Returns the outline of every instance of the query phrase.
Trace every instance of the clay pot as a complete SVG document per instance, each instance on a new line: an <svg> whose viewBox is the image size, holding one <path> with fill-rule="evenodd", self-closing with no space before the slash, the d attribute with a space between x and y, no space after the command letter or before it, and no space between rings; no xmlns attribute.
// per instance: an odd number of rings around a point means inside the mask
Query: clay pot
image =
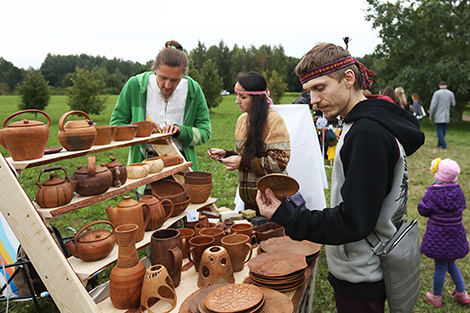
<svg viewBox="0 0 470 313"><path fill-rule="evenodd" d="M180 233L181 243L181 248L183 260L185 258L188 258L189 246L189 241L195 234L194 230L189 228L179 228L176 230Z"/></svg>
<svg viewBox="0 0 470 313"><path fill-rule="evenodd" d="M117 158L111 157L111 161L105 165L108 169L112 172L113 178L112 186L119 187L124 184L127 180L127 170L126 166L116 160L116 159Z"/></svg>
<svg viewBox="0 0 470 313"><path fill-rule="evenodd" d="M214 237L215 240L214 245L221 246L221 240L225 234L225 231L222 229L216 227L212 227L210 228L206 228L202 229L199 231L199 235L206 236L210 236Z"/></svg>
<svg viewBox="0 0 470 313"><path fill-rule="evenodd" d="M137 126L137 131L135 137L147 137L151 135L153 131L153 123L150 121L146 121L139 121L132 124Z"/></svg>
<svg viewBox="0 0 470 313"><path fill-rule="evenodd" d="M191 198L187 197L184 201L176 203L173 203L174 208L171 217L175 217L181 215L186 209L189 205L191 200ZM170 210L170 206L169 203L164 203L163 205L165 209L166 213L167 212Z"/></svg>
<svg viewBox="0 0 470 313"><path fill-rule="evenodd" d="M191 197L191 203L196 204L204 203L210 196L212 189L212 183L208 184L191 184L185 183L184 186L186 188L188 197Z"/></svg>
<svg viewBox="0 0 470 313"><path fill-rule="evenodd" d="M118 203L117 207L113 207L109 206L105 209L107 213L109 219L116 227L122 225L131 223L138 225L138 228L135 239L137 243L144 238L145 230L149 222L151 215L148 213L150 209L148 204L144 203L140 203L129 196L125 196L123 200Z"/></svg>
<svg viewBox="0 0 470 313"><path fill-rule="evenodd" d="M221 242L223 247L227 250L231 258L232 266L234 272L238 272L242 270L245 263L249 261L252 255L251 237L247 235L243 234L231 234L233 235L228 235L222 238Z"/></svg>
<svg viewBox="0 0 470 313"><path fill-rule="evenodd" d="M75 189L78 182L74 180L70 181L67 172L60 166L55 166L53 167L46 168L41 171L36 184L39 188L36 192L35 200L38 205L43 208L51 208L61 206L70 203L73 198ZM40 182L42 174L46 172L55 171L56 170L63 170L65 174L65 179L57 177L56 173L50 174L50 179L45 181L42 183Z"/></svg>
<svg viewBox="0 0 470 313"><path fill-rule="evenodd" d="M212 246L215 240L213 237L209 236L193 236L189 241L190 247L188 253L188 257L190 262L194 265L196 272L198 272L201 258L203 252L208 248Z"/></svg>
<svg viewBox="0 0 470 313"><path fill-rule="evenodd" d="M113 181L113 176L110 170L103 164L101 166L97 166L95 162L95 156L89 156L87 160L87 167L78 166L77 170L72 174L72 180L77 180L78 182L75 191L82 196L89 196L101 194L107 191L110 187Z"/></svg>
<svg viewBox="0 0 470 313"><path fill-rule="evenodd" d="M141 295L141 303L140 312L144 312L146 310L150 313L154 313L150 308L153 302L162 300L169 303L171 307L164 311L158 311L162 313L173 311L172 310L176 307L177 297L174 284L166 268L162 264L158 264L149 267L146 271L144 278Z"/></svg>
<svg viewBox="0 0 470 313"><path fill-rule="evenodd" d="M205 288L213 285L220 284L230 283L231 284L235 283L233 271L230 257L228 253L225 248L216 245L208 248L204 251L201 257L199 270L198 273L198 282L197 284L199 288Z"/></svg>
<svg viewBox="0 0 470 313"><path fill-rule="evenodd" d="M110 290L110 299L114 307L118 309L127 309L138 308L140 304L141 292L146 269L143 263L139 261L138 255L135 247L136 239L135 241L136 233L139 227L135 224L126 224L115 227L115 234L118 247L118 257L116 266L111 270L109 286Z"/></svg>
<svg viewBox="0 0 470 313"><path fill-rule="evenodd" d="M263 241L273 237L280 237L285 236L284 227L273 222L269 222L255 227L253 229L256 239L257 243L261 243Z"/></svg>
<svg viewBox="0 0 470 313"><path fill-rule="evenodd" d="M103 126L96 126L97 134L96 139L94 143L94 145L104 145L109 144L113 141L115 132L116 132L116 126L114 125L105 125Z"/></svg>
<svg viewBox="0 0 470 313"><path fill-rule="evenodd" d="M88 114L82 111L69 111L63 115L59 120L59 126L58 137L59 141L64 148L69 151L82 150L88 149L94 144L97 135L97 131L92 120L90 118ZM79 120L69 121L64 125L65 119L72 114L78 114L83 116L86 120Z"/></svg>
<svg viewBox="0 0 470 313"><path fill-rule="evenodd" d="M150 173L157 173L161 171L164 167L163 161L158 157L153 158L142 160L142 163L148 164L150 169Z"/></svg>
<svg viewBox="0 0 470 313"><path fill-rule="evenodd" d="M154 232L151 237L150 258L152 265L159 264L165 266L173 281L175 288L179 286L181 279L182 256L181 247L181 239L179 233L176 229L161 229Z"/></svg>
<svg viewBox="0 0 470 313"><path fill-rule="evenodd" d="M149 207L148 213L150 214L150 218L148 223L145 229L146 231L150 231L155 230L161 227L166 220L172 215L174 207L172 201L167 199L160 200L153 196L149 195L145 195L139 199L138 203L146 203ZM170 206L170 210L166 211L162 203L168 203ZM143 218L146 219L145 213Z"/></svg>
<svg viewBox="0 0 470 313"><path fill-rule="evenodd" d="M188 172L184 173L184 179L185 183L192 184L211 184L212 182L212 174L208 172L200 171L191 171L193 172Z"/></svg>
<svg viewBox="0 0 470 313"><path fill-rule="evenodd" d="M35 159L43 157L47 144L49 134L50 118L45 112L34 109L18 111L17 112L7 117L3 123L2 130L0 130L0 145L7 149L14 161L19 161ZM47 119L47 125L38 121L32 121L24 119L22 121L14 122L8 125L7 124L10 119L22 113L42 113Z"/></svg>
<svg viewBox="0 0 470 313"><path fill-rule="evenodd" d="M150 172L150 168L148 164L142 163L135 163L133 164L127 165L127 174L128 178L133 179L140 179L146 177Z"/></svg>
<svg viewBox="0 0 470 313"><path fill-rule="evenodd" d="M82 234L84 230L94 225L103 223L110 225L114 229L113 224L105 220L99 220L90 223L80 228L78 232L75 235L73 241L65 243L67 250L75 257L87 262L91 262L103 259L114 249L115 243L116 241L112 231L104 230L89 230Z"/></svg>
<svg viewBox="0 0 470 313"><path fill-rule="evenodd" d="M187 191L183 185L173 180L160 180L150 184L152 190L152 194L159 199L169 199L175 204L187 200Z"/></svg>
<svg viewBox="0 0 470 313"><path fill-rule="evenodd" d="M131 140L135 138L137 131L137 125L118 125L116 128L116 132L114 136L114 141L120 141Z"/></svg>

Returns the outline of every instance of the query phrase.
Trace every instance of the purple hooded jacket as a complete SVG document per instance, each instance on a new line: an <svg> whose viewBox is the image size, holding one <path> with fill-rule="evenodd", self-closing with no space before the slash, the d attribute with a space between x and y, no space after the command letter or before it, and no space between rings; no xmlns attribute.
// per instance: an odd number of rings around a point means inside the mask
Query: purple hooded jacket
<svg viewBox="0 0 470 313"><path fill-rule="evenodd" d="M462 212L466 207L466 202L464 194L459 184L438 185L430 185L426 191L424 196L418 206L419 214L425 217L429 217L426 230L422 241L421 252L430 258L444 260L453 260L465 257L469 251L469 245L466 238L466 233L462 221Z"/></svg>

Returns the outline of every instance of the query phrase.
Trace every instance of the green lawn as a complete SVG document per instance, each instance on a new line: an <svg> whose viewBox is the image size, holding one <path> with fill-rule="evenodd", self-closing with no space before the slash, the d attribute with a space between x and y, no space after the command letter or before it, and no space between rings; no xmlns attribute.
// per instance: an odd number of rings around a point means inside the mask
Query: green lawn
<svg viewBox="0 0 470 313"><path fill-rule="evenodd" d="M458 180L466 195L470 195L470 157L468 153L470 122L463 122L459 124L449 124L448 132L446 138L449 146L448 151L443 152L435 147L437 143L434 127L428 120L422 120L422 129L426 135L426 141L423 147L412 156L408 158L409 184L408 212L410 217L418 220L420 234L423 236L427 220L418 215L416 208L428 185L432 182L433 178L429 171L430 162L434 157L451 158L457 161L462 169ZM211 111L212 139L207 145L197 147L200 170L212 172L214 185L212 196L218 198L216 205L234 208L233 201L238 181L236 172L227 172L222 164L215 162L206 156L206 147L234 148L234 131L236 121L240 113L236 104L234 95L223 97L223 103ZM450 295L454 287L448 275L444 288L443 305L440 309L432 307L424 300L425 292L432 290L433 278L433 261L423 256L421 269L422 287L420 298L413 312L464 312L470 309L454 303ZM77 229L92 220L107 218L104 208L109 205L115 206L125 195L55 218L52 222L64 235L67 225ZM320 267L316 283L316 289L314 307L314 312L335 312L335 307L332 289L326 279L327 269L325 256L323 252L318 260ZM66 112L70 110L66 103L66 96L52 96L51 101L45 112L50 115L52 121L50 131L48 146L59 146L57 135L59 118ZM36 182L42 167L23 170L20 180L29 196L33 198L36 191ZM17 111L19 96L0 96L0 121L4 121L9 115ZM124 164L127 159L127 149L121 149L96 154L97 162L108 162L112 155ZM107 124L117 96L109 96L106 110L101 116L92 116L93 120L99 125ZM71 176L78 166L86 164L86 157L58 162ZM457 261L466 283L470 283L470 265L467 258ZM35 312L33 307L22 303L14 312ZM46 312L55 312L51 307L51 299L40 302ZM467 232L470 230L470 219L468 211L465 210L463 219ZM33 114L20 117L45 122L45 117L39 116L35 117ZM298 94L289 94L283 99L282 103L290 103ZM0 146L0 151L4 156L8 156L8 152ZM327 167L327 176L330 177L330 169ZM326 190L328 204L329 190Z"/></svg>

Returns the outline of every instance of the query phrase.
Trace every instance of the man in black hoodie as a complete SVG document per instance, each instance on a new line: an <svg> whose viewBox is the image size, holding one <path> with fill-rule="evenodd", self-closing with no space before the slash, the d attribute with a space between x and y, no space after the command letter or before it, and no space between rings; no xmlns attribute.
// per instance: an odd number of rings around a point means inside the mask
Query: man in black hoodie
<svg viewBox="0 0 470 313"><path fill-rule="evenodd" d="M309 90L313 110L321 110L328 120L339 115L344 118L342 134L337 146L332 175L331 198L331 207L320 210L291 210L274 196L271 190L267 189L264 194L258 191L257 201L261 214L275 222L284 226L288 235L295 240L307 239L325 245L329 270L328 278L334 289L338 312L384 312L385 292L382 272L379 258L373 254L365 238L374 231L384 243L391 239L406 211L408 180L406 157L416 151L424 142L424 134L420 131L418 121L409 113L392 103L379 99L366 99L361 90L370 87L369 77L373 74L341 47L331 44L318 44L307 53L296 67L296 73L300 78L304 89Z"/></svg>

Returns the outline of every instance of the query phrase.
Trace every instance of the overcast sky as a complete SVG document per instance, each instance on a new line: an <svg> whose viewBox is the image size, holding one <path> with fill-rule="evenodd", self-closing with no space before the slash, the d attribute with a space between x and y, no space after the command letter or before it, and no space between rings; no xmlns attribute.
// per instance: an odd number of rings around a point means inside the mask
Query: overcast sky
<svg viewBox="0 0 470 313"><path fill-rule="evenodd" d="M152 60L167 40L174 39L180 42L187 51L191 51L199 41L205 44L206 48L217 44L222 40L231 50L236 43L241 47L259 46L264 44L272 46L282 45L286 55L301 58L316 42L331 42L344 46L342 38L346 36L353 38L348 47L352 55L358 57L372 53L375 47L380 41L377 30L373 30L370 22L365 21L367 4L365 0L289 0L285 1L273 0L204 0L200 1L178 0L112 0L34 0L12 1L5 0L0 7L0 56L20 68L39 68L48 53L58 55L79 54L83 53L94 56L114 57L142 63Z"/></svg>

